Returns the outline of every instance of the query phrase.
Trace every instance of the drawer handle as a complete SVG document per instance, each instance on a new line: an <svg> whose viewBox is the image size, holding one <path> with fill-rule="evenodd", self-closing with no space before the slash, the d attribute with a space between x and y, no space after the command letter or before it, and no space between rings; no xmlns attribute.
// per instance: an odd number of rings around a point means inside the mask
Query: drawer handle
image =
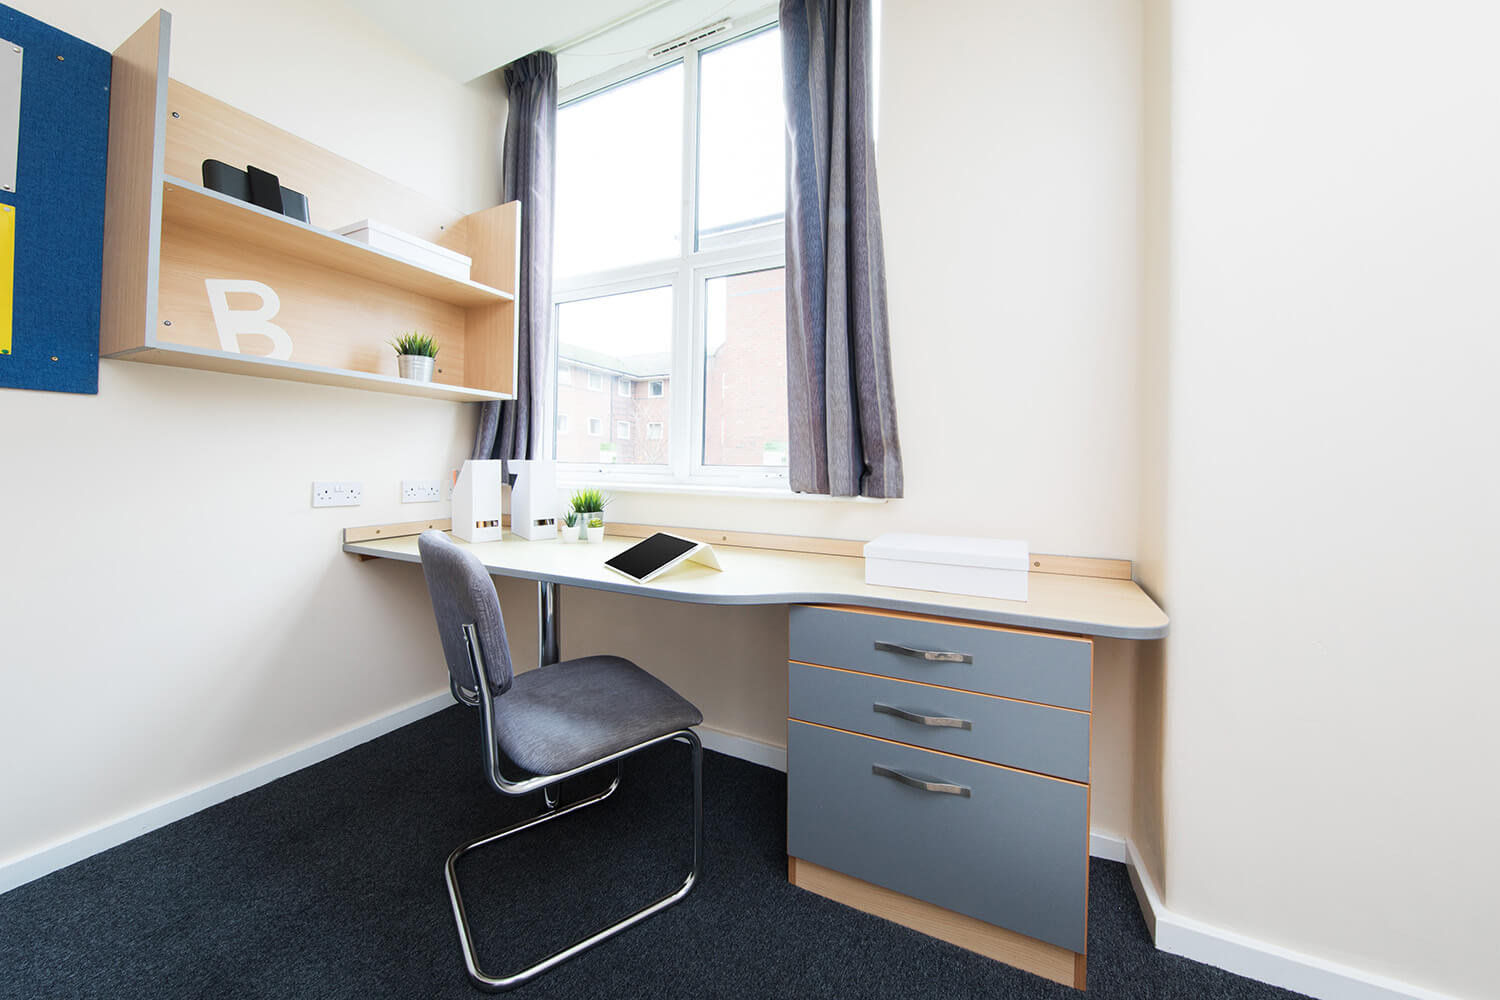
<svg viewBox="0 0 1500 1000"><path fill-rule="evenodd" d="M972 730L972 724L970 720L941 716L926 715L882 703L875 702L872 709L877 713L887 714L911 722L931 727L944 727L965 730Z"/></svg>
<svg viewBox="0 0 1500 1000"><path fill-rule="evenodd" d="M973 664L973 657L969 654L947 651L923 650L891 642L878 640L873 643L875 651L884 651L932 662L962 663Z"/></svg>
<svg viewBox="0 0 1500 1000"><path fill-rule="evenodd" d="M971 789L967 786L951 783L921 779L882 765L876 764L871 767L874 775L890 778L911 787L930 792L954 795L962 797L971 797Z"/></svg>

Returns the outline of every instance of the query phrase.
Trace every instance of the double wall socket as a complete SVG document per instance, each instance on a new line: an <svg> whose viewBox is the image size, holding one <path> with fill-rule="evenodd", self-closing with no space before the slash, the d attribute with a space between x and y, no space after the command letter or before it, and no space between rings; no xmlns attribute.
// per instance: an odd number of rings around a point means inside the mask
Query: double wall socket
<svg viewBox="0 0 1500 1000"><path fill-rule="evenodd" d="M417 479L401 481L401 499L402 503L434 502L440 500L440 484L438 480Z"/></svg>
<svg viewBox="0 0 1500 1000"><path fill-rule="evenodd" d="M323 507L358 506L362 501L362 486L361 482L336 481L314 481L312 493L312 507Z"/></svg>

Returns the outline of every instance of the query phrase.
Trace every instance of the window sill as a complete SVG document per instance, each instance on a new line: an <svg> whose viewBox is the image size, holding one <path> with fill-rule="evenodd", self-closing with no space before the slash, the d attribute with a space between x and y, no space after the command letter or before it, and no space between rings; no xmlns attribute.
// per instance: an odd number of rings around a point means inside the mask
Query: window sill
<svg viewBox="0 0 1500 1000"><path fill-rule="evenodd" d="M557 487L571 489L586 486L596 486L610 493L627 494L665 494L683 496L728 497L787 502L846 503L880 505L888 502L886 498L840 497L792 492L784 487L760 487L683 483L649 483L625 481L611 481L604 477L582 478L560 476L557 481Z"/></svg>

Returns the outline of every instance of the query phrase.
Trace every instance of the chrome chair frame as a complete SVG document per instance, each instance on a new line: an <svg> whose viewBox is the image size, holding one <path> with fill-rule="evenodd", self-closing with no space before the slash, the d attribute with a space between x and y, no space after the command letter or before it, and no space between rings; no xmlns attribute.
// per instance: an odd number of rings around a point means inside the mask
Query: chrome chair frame
<svg viewBox="0 0 1500 1000"><path fill-rule="evenodd" d="M546 812L463 844L450 854L445 865L446 883L468 975L477 987L493 993L512 989L684 899L700 877L703 845L702 796L702 746L697 734L688 728L659 736L566 771L511 781L500 770L498 739L489 682L475 625L462 626L468 658L478 689L471 692L450 679L450 687L457 701L481 709L486 776L494 790L511 797L542 789ZM620 761L631 754L671 739L689 743L692 752L693 806L693 858L691 871L678 888L637 911L510 976L492 976L482 971L458 883L456 863L469 852L607 799L620 786ZM555 794L561 781L610 763L617 763L615 776L607 788L561 808Z"/></svg>

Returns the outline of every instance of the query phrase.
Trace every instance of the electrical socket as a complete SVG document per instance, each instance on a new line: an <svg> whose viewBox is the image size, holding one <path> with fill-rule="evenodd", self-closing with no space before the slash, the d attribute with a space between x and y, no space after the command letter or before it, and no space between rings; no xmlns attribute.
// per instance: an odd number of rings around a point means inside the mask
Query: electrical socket
<svg viewBox="0 0 1500 1000"><path fill-rule="evenodd" d="M417 503L438 501L440 497L440 484L438 480L422 479L401 480L401 503Z"/></svg>
<svg viewBox="0 0 1500 1000"><path fill-rule="evenodd" d="M314 481L312 485L312 507L325 507L358 506L362 501L362 486L361 482L336 481Z"/></svg>

